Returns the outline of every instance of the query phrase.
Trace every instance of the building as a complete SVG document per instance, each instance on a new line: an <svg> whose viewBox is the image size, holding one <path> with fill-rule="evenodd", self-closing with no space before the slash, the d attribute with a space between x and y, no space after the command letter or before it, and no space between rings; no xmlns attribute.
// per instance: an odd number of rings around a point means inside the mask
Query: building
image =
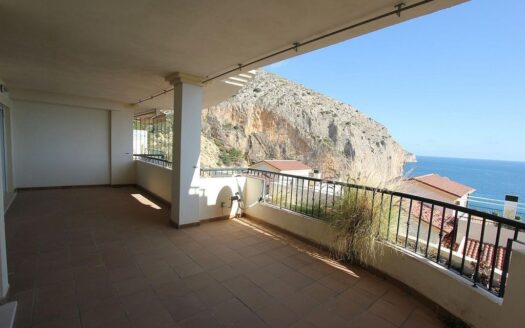
<svg viewBox="0 0 525 328"><path fill-rule="evenodd" d="M403 184L402 189L405 192L423 197L442 201L463 206L467 206L468 196L476 190L471 187L452 180L447 177L443 177L434 173L413 177L409 179Z"/></svg>
<svg viewBox="0 0 525 328"><path fill-rule="evenodd" d="M313 171L309 166L300 161L294 160L264 160L251 165L250 168L285 174L303 176L309 176Z"/></svg>

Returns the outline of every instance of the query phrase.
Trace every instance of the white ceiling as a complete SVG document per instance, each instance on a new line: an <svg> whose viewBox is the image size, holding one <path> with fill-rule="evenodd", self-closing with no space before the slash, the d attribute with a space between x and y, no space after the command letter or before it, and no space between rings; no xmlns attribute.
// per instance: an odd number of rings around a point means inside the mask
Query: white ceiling
<svg viewBox="0 0 525 328"><path fill-rule="evenodd" d="M23 0L0 0L0 77L12 90L17 88L104 99L124 103L132 103L170 87L164 77L174 72L179 71L204 77L212 76L249 61L290 46L295 41L304 41L313 37L391 10L401 1L377 0L200 0L49 0L45 1ZM297 52L291 51L253 66L266 64L318 48L462 2L464 0L437 0L402 14L401 18L392 17L302 48ZM160 106L152 101L141 104L145 106ZM405 1L408 5L416 1Z"/></svg>

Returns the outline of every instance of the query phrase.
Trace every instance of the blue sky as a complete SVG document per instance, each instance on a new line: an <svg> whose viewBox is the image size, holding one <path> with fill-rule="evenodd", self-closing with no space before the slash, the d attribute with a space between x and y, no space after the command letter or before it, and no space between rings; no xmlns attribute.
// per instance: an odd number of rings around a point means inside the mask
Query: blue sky
<svg viewBox="0 0 525 328"><path fill-rule="evenodd" d="M419 155L525 161L525 19L521 16L525 9L525 0L492 1L486 0L475 0L467 3L300 56L266 67L270 71L352 105L386 126L395 139L406 149Z"/></svg>

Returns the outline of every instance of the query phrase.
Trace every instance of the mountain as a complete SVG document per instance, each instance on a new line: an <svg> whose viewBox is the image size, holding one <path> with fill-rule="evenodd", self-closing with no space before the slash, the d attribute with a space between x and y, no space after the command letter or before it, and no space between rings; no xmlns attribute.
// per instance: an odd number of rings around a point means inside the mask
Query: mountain
<svg viewBox="0 0 525 328"><path fill-rule="evenodd" d="M260 71L240 89L238 93L229 99L215 106L202 110L202 134L201 167L232 166L246 166L265 159L296 159L322 171L323 177L344 179L359 174L367 176L371 174L382 179L391 179L402 175L404 162L416 160L414 155L406 152L390 135L385 127L351 106L304 87L299 84L265 71Z"/></svg>

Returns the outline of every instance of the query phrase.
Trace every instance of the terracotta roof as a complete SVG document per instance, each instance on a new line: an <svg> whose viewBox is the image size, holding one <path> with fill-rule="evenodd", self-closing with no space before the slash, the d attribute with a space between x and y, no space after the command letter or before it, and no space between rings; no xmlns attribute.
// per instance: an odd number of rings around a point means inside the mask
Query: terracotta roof
<svg viewBox="0 0 525 328"><path fill-rule="evenodd" d="M427 223L440 230L441 228L441 223L443 216L443 209L438 207L434 207L434 211L432 213L432 208L430 204L423 203L423 209L421 213L421 220ZM453 230L454 226L454 214L452 210L445 210L445 213L443 225L443 233L449 233ZM411 212L411 220L419 220L420 210L420 206L421 206L419 202L413 202ZM405 213L408 213L409 204L404 204L403 207Z"/></svg>
<svg viewBox="0 0 525 328"><path fill-rule="evenodd" d="M265 160L254 164L265 163L281 171L296 170L311 170L311 168L305 164L299 161L295 160Z"/></svg>
<svg viewBox="0 0 525 328"><path fill-rule="evenodd" d="M410 180L414 180L435 188L458 197L461 197L467 194L471 193L475 191L475 189L469 186L465 185L459 183L449 179L450 178L440 176L436 174L432 173L427 175L417 176L410 179Z"/></svg>
<svg viewBox="0 0 525 328"><path fill-rule="evenodd" d="M480 263L488 267L492 268L492 261L494 254L495 248L494 244L487 243L483 243L483 247L481 256ZM475 259L477 259L480 244L479 240L472 239L468 239L468 240L465 246L466 256ZM499 246L497 249L496 260L496 268L502 271L505 258L506 251L506 247ZM450 248L452 234L448 234L443 240L442 245L447 248ZM455 243L453 250L457 252L459 248L459 244ZM460 255L463 256L463 250Z"/></svg>

